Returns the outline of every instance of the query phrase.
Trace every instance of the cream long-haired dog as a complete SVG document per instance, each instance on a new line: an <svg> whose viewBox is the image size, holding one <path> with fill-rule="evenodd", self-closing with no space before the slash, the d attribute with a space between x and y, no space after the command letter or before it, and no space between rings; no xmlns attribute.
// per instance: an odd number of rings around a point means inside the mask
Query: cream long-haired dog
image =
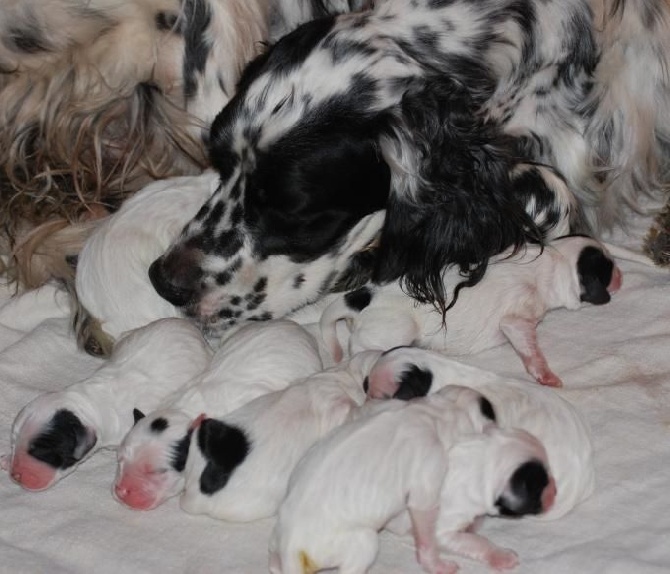
<svg viewBox="0 0 670 574"><path fill-rule="evenodd" d="M91 218L117 207L127 196L155 178L196 173L206 165L205 145L209 123L233 95L243 67L265 47L302 22L327 14L367 7L365 0L75 0L0 0L0 199L3 205L1 225L8 227L2 252L12 252L18 265L19 279L26 285L38 284L47 276L67 272L54 267L60 253L76 252L87 226L68 229L67 221Z"/></svg>

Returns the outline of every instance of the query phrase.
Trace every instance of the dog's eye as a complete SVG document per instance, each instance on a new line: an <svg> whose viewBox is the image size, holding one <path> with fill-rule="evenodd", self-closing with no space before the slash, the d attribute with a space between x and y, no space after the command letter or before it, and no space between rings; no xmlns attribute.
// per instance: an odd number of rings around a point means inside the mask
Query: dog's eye
<svg viewBox="0 0 670 574"><path fill-rule="evenodd" d="M155 475L159 475L167 473L170 470L167 468L156 468L158 469L153 469L149 474Z"/></svg>

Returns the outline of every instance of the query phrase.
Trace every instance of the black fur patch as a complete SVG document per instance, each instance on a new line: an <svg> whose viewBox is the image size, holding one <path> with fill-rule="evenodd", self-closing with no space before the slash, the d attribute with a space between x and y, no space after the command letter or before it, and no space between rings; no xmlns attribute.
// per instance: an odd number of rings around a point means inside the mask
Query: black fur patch
<svg viewBox="0 0 670 574"><path fill-rule="evenodd" d="M85 454L91 450L97 441L95 435L91 436L80 420L72 411L65 409L59 409L54 415L44 431L32 440L28 449L28 454L36 459L41 461L56 469L66 469L71 467L83 458Z"/></svg>
<svg viewBox="0 0 670 574"><path fill-rule="evenodd" d="M233 472L246 458L251 448L251 444L243 430L215 419L205 419L201 424L198 430L198 446L207 463L200 477L200 491L206 495L211 495L224 488Z"/></svg>
<svg viewBox="0 0 670 574"><path fill-rule="evenodd" d="M207 36L206 32L211 22L211 13L208 3L200 0L183 0L182 5L186 20L184 29L185 49L183 64L184 96L187 100L194 96L197 90L196 74L204 71L211 46L206 41Z"/></svg>
<svg viewBox="0 0 670 574"><path fill-rule="evenodd" d="M518 517L530 514L539 514L542 510L542 493L550 481L545 467L541 462L534 460L525 463L516 470L510 479L509 484L510 493L499 497L495 504L501 515L509 517Z"/></svg>
<svg viewBox="0 0 670 574"><path fill-rule="evenodd" d="M182 439L173 445L171 455L170 464L175 471L179 472L183 472L186 464L189 451L192 433L192 429L191 428Z"/></svg>
<svg viewBox="0 0 670 574"><path fill-rule="evenodd" d="M402 373L400 377L398 389L392 398L403 400L409 400L418 397L426 396L431 388L433 378L433 374L430 370L422 369L416 365L412 365Z"/></svg>
<svg viewBox="0 0 670 574"><path fill-rule="evenodd" d="M597 305L605 304L609 302L611 298L607 288L611 281L614 267L613 261L606 256L601 250L591 246L587 246L581 252L578 260L577 267L580 280L581 288L580 300Z"/></svg>
<svg viewBox="0 0 670 574"><path fill-rule="evenodd" d="M182 31L177 27L178 21L178 15L174 13L163 11L159 11L155 16L154 20L156 27L159 31L180 33Z"/></svg>
<svg viewBox="0 0 670 574"><path fill-rule="evenodd" d="M133 412L134 424L135 424L140 420L146 416L142 411L134 407Z"/></svg>
<svg viewBox="0 0 670 574"><path fill-rule="evenodd" d="M344 300L347 306L351 309L360 312L369 305L372 299L372 293L369 287L366 286L354 291L349 292L344 296Z"/></svg>
<svg viewBox="0 0 670 574"><path fill-rule="evenodd" d="M161 433L167 429L169 425L168 420L162 417L159 417L152 421L150 427L151 431L155 433Z"/></svg>
<svg viewBox="0 0 670 574"><path fill-rule="evenodd" d="M487 418L496 423L497 418L495 412L495 410L491 402L487 398L482 396L480 399L480 409L483 415Z"/></svg>

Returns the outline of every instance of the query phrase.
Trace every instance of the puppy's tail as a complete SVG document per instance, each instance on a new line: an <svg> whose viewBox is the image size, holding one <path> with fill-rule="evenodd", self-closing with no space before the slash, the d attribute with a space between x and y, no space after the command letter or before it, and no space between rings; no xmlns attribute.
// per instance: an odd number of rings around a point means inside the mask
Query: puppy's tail
<svg viewBox="0 0 670 574"><path fill-rule="evenodd" d="M70 276L60 278L59 282L63 289L68 293L70 301L70 317L71 327L75 335L78 346L90 355L101 357L110 357L114 344L114 339L107 334L103 329L100 321L91 315L81 302L76 291L75 275L76 265L76 255L67 259L73 271Z"/></svg>

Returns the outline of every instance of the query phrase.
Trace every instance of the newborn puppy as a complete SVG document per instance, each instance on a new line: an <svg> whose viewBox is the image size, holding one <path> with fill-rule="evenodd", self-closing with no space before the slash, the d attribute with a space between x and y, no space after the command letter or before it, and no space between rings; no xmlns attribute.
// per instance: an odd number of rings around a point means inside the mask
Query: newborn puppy
<svg viewBox="0 0 670 574"><path fill-rule="evenodd" d="M600 305L609 302L610 296L620 288L622 281L621 272L602 244L592 238L581 236L568 236L553 241L543 249L537 245L528 245L520 255L498 257L489 265L486 275L477 285L460 290L455 304L446 314L446 323L442 322L442 314L432 305L420 304L405 294L398 282L382 286L368 285L340 297L325 310L320 321L322 337L337 362L342 358L342 350L336 331L336 322L346 319L351 325L349 344L350 354L366 349L384 350L398 346L414 344L456 355L475 353L509 341L522 360L527 371L538 383L558 387L563 383L551 370L537 342L536 327L547 311L562 307L576 310L584 302ZM459 282L457 269L448 269L444 275L445 284L455 284Z"/></svg>
<svg viewBox="0 0 670 574"><path fill-rule="evenodd" d="M372 365L379 356L379 352L369 351L357 355L348 361L330 369L313 375L303 381L284 390L260 397L234 412L220 419L205 419L193 433L186 468L186 484L181 499L181 508L192 514L205 514L215 518L232 521L250 521L274 515L286 492L290 474L295 466L308 449L333 429L344 423L365 400L363 382Z"/></svg>
<svg viewBox="0 0 670 574"><path fill-rule="evenodd" d="M204 411L220 417L262 395L285 388L290 384L323 369L315 337L289 319L248 324L236 331L216 352L208 369L185 389L181 389L164 400L155 411L145 418L138 411L136 423L124 439L118 451L118 466L113 491L117 499L131 508L146 510L154 508L181 491L184 485L183 473L194 419Z"/></svg>
<svg viewBox="0 0 670 574"><path fill-rule="evenodd" d="M537 385L529 385L523 381L504 378L492 372L460 363L437 352L413 347L400 347L384 353L369 373L367 390L370 397L393 397L405 400L435 392L448 385L463 385L477 390L489 399L495 409L498 425L505 428L521 428L537 437L545 447L558 490L556 501L550 511L541 515L541 519L555 519L563 516L592 493L595 485L594 456L590 430L586 422L577 409L552 389Z"/></svg>
<svg viewBox="0 0 670 574"><path fill-rule="evenodd" d="M64 390L40 395L21 410L14 422L12 430L12 453L4 462L13 480L28 490L44 490L75 470L76 466L98 449L117 445L133 423L133 408L154 409L164 397L189 381L205 369L211 358L211 350L196 327L186 320L173 318L157 321L124 336L115 347L111 357L88 379L71 385Z"/></svg>
<svg viewBox="0 0 670 574"><path fill-rule="evenodd" d="M439 514L437 519L436 538L440 550L480 561L497 570L509 569L518 565L518 558L515 552L497 546L483 536L473 532L479 518L485 516L497 516L518 517L545 513L552 508L557 492L556 483L550 472L545 449L537 438L520 429L501 429L497 427L488 427L479 435L468 435L458 442L448 451L446 464L448 469L441 491ZM398 534L409 534L414 525L411 515L404 513L397 516L387 525L388 529Z"/></svg>
<svg viewBox="0 0 670 574"><path fill-rule="evenodd" d="M435 526L440 510L440 496L445 477L451 473L448 452L464 436L481 433L486 427L493 426L491 405L478 392L454 385L428 397L409 402L389 401L375 405L351 422L334 431L306 454L291 477L288 493L281 505L270 543L270 573L299 574L337 567L342 572L366 572L374 562L378 550L377 533L392 518L407 509L411 520L418 561L426 572L443 574L456 571L458 566L440 559L435 536ZM475 480L479 467L471 468L470 479Z"/></svg>
<svg viewBox="0 0 670 574"><path fill-rule="evenodd" d="M99 353L104 353L109 340L114 341L123 332L143 326L157 319L180 316L179 311L156 293L149 280L148 271L150 263L165 250L175 238L185 223L193 217L200 207L215 190L219 182L218 173L207 171L200 175L177 177L151 183L124 202L118 211L106 219L89 237L78 257L76 275L76 294L82 307L81 314L90 315L99 323L99 331L76 333L85 348L99 348Z"/></svg>

